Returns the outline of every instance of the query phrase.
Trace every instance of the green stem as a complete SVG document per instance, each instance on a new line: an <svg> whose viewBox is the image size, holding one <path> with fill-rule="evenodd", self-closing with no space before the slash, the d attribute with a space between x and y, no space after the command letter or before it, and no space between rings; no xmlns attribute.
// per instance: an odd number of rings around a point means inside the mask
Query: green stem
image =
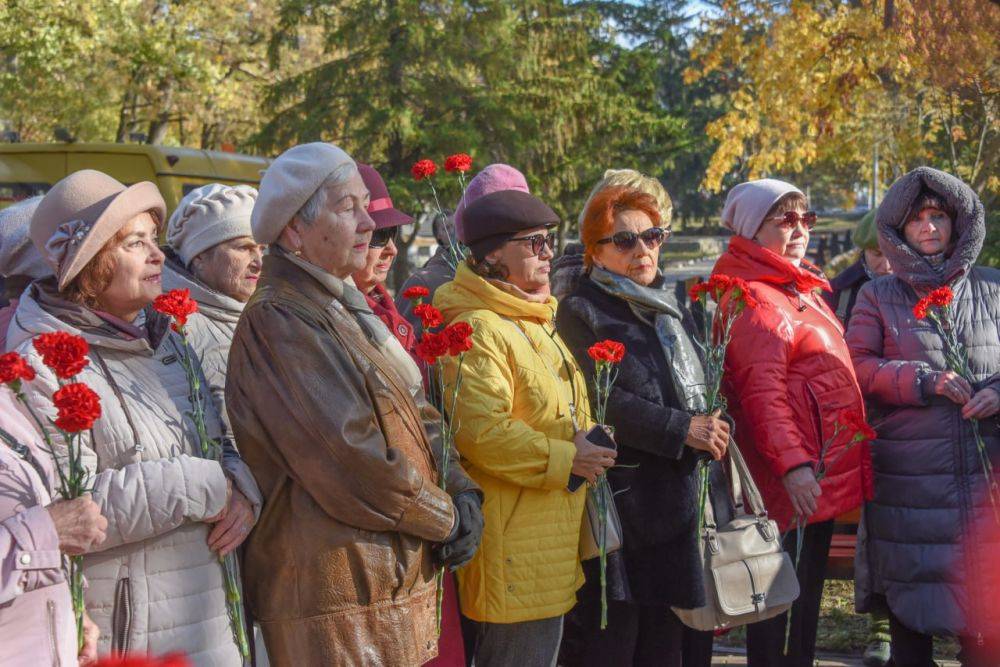
<svg viewBox="0 0 1000 667"><path fill-rule="evenodd" d="M217 460L221 464L221 450L208 435L200 379L190 353L186 331L181 327L179 333L183 350L181 354L181 362L189 383L189 399L192 406L191 413L196 429L199 447L204 458ZM237 563L234 552L217 558L223 573L227 609L233 638L242 657L247 658L250 654Z"/></svg>

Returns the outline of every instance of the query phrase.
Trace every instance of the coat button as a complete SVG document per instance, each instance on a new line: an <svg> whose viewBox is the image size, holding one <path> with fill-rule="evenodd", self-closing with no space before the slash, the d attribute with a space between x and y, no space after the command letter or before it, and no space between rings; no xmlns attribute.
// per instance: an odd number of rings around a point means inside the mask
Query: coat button
<svg viewBox="0 0 1000 667"><path fill-rule="evenodd" d="M507 587L507 591L510 592L514 592L515 588L516 587L512 584L508 584Z"/></svg>
<svg viewBox="0 0 1000 667"><path fill-rule="evenodd" d="M506 556L505 561L508 564L512 564L512 562L513 562L511 557L507 557Z"/></svg>
<svg viewBox="0 0 1000 667"><path fill-rule="evenodd" d="M32 559L30 554L26 553L22 553L19 560L22 565L29 565Z"/></svg>

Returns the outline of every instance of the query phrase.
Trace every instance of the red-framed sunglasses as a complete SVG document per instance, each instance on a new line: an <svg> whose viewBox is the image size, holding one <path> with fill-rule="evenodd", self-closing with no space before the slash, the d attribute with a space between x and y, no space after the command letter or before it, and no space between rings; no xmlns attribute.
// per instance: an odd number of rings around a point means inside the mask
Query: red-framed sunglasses
<svg viewBox="0 0 1000 667"><path fill-rule="evenodd" d="M776 216L769 219L777 220L776 225L780 228L787 230L794 229L800 222L806 229L811 230L814 228L817 222L817 215L815 211L808 211L802 214L795 211L789 211L780 216Z"/></svg>

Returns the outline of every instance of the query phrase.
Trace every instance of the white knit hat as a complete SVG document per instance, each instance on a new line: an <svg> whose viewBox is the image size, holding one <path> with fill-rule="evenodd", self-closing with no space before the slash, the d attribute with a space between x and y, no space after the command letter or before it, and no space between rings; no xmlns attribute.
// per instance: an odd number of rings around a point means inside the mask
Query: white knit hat
<svg viewBox="0 0 1000 667"><path fill-rule="evenodd" d="M314 142L293 147L284 152L267 167L260 185L258 198L252 213L251 222L255 239L262 244L273 244L292 219L331 174L345 164L355 165L354 160L345 152L333 144L322 142Z"/></svg>
<svg viewBox="0 0 1000 667"><path fill-rule="evenodd" d="M213 183L194 189L183 198L169 219L166 234L166 241L186 265L203 252L223 242L242 237L252 237L251 214L258 196L257 190L247 185L228 185Z"/></svg>
<svg viewBox="0 0 1000 667"><path fill-rule="evenodd" d="M763 223L764 217L773 205L784 196L790 193L802 194L800 190L789 183L775 179L760 179L745 182L733 187L728 194L722 215L722 223L737 234L752 240Z"/></svg>
<svg viewBox="0 0 1000 667"><path fill-rule="evenodd" d="M16 203L0 211L0 276L25 276L36 279L52 275L52 270L32 242L29 233L31 217L43 197L39 195Z"/></svg>

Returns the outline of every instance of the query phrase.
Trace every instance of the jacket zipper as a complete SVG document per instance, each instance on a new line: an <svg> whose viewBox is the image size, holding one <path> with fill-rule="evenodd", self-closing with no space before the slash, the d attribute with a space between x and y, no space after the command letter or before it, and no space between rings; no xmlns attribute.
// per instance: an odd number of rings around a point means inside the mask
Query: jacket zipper
<svg viewBox="0 0 1000 667"><path fill-rule="evenodd" d="M55 612L55 604L53 600L49 599L46 603L47 611L48 629L49 641L53 667L60 667L61 663L58 650L58 644L56 639L57 635Z"/></svg>
<svg viewBox="0 0 1000 667"><path fill-rule="evenodd" d="M119 580L116 589L115 602L113 612L113 647L116 652L128 653L130 642L131 620L130 578L126 577Z"/></svg>

